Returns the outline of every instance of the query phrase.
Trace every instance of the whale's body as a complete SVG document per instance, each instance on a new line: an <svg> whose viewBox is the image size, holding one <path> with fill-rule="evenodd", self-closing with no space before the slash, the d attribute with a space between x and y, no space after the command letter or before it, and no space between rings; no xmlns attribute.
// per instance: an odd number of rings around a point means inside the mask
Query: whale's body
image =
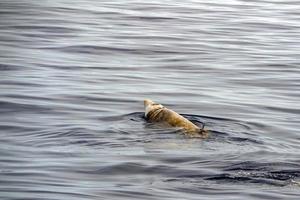
<svg viewBox="0 0 300 200"><path fill-rule="evenodd" d="M145 101L144 99L145 114L145 118L150 122L162 122L168 124L169 126L182 128L186 134L194 136L198 136L203 137L207 135L207 131L198 127L190 121L179 114L163 106L152 101L153 100L146 99Z"/></svg>

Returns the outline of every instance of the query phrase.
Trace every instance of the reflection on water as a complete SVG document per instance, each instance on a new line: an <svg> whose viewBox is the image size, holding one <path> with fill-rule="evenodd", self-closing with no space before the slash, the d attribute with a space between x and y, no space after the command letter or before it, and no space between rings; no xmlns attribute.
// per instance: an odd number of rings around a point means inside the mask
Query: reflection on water
<svg viewBox="0 0 300 200"><path fill-rule="evenodd" d="M72 2L61 0L42 2L23 0L19 1L4 1L0 3L0 195L2 199L215 199L223 198L254 199L298 199L300 175L299 156L299 88L300 84L299 67L300 3L283 1L236 1L214 2L185 0L181 2L167 1L144 2L127 0L96 2L87 0ZM146 122L143 117L143 98L150 98L182 114L196 123L204 122L211 131L209 138L204 140L187 138L177 130L164 128Z"/></svg>

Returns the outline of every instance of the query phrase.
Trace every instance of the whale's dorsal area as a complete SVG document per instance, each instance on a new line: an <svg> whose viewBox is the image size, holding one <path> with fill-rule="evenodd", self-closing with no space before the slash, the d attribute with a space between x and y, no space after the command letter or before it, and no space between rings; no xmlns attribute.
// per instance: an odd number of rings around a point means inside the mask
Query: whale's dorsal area
<svg viewBox="0 0 300 200"><path fill-rule="evenodd" d="M167 108L160 104L156 103L153 101L149 99L145 99L144 101L145 113L145 118L150 122L163 122L169 125L169 126L182 128L184 132L188 135L194 136L197 137L206 137L207 135L207 131L198 127L190 121L174 111Z"/></svg>

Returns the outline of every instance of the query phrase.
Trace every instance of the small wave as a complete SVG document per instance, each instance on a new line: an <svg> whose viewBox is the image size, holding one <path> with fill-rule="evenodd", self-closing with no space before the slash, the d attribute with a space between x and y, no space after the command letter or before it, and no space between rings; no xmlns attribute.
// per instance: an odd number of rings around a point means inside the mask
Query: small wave
<svg viewBox="0 0 300 200"><path fill-rule="evenodd" d="M40 47L40 49L58 50L59 51L70 53L78 53L87 54L104 55L114 53L124 54L145 55L151 55L155 54L159 55L164 54L170 54L172 55L177 54L181 54L181 52L173 50L167 49L163 50L161 49L141 48L129 48L125 45L121 47L114 46L114 47L110 46L92 45L73 45L71 46L60 46L50 47L52 46L44 47Z"/></svg>
<svg viewBox="0 0 300 200"><path fill-rule="evenodd" d="M76 31L76 29L67 27L60 26L56 26L38 25L19 25L15 26L10 26L10 28L12 28L22 30L24 31L29 30L37 30L49 33L72 33Z"/></svg>
<svg viewBox="0 0 300 200"><path fill-rule="evenodd" d="M251 177L247 172L246 174L240 173L238 175L234 174L222 174L210 177L205 179L205 180L216 181L219 183L223 182L236 183L249 183L264 184L276 186L285 186L289 183L279 180L273 179L269 179L262 177L255 177L257 176Z"/></svg>
<svg viewBox="0 0 300 200"><path fill-rule="evenodd" d="M0 71L11 71L24 70L24 66L17 65L11 64L6 64L0 63Z"/></svg>
<svg viewBox="0 0 300 200"><path fill-rule="evenodd" d="M270 185L279 186L284 186L296 183L298 181L294 181L300 178L300 171L298 170L286 170L265 172L255 171L241 171L241 170L234 173L224 173L216 175L215 175L205 178L205 180L208 180L220 182L227 182L242 183L240 182L247 183L266 184Z"/></svg>
<svg viewBox="0 0 300 200"><path fill-rule="evenodd" d="M51 110L51 109L44 106L34 105L33 104L21 103L5 101L0 101L0 108L1 112L25 112L42 111L47 111Z"/></svg>
<svg viewBox="0 0 300 200"><path fill-rule="evenodd" d="M300 178L300 170L299 172L300 165L295 163L277 162L263 163L251 161L244 162L235 164L228 166L223 169L224 173L207 177L206 180L224 181L237 182L242 182L257 183L274 185L279 186L283 186L291 184Z"/></svg>
<svg viewBox="0 0 300 200"><path fill-rule="evenodd" d="M239 184L243 183L265 185L280 186L297 185L300 178L299 164L291 163L283 163L285 162L278 163L274 162L266 163L262 163L251 161L239 163L220 168L222 167L218 167L221 171L216 172L213 170L208 171L204 170L179 171L177 176L172 177L174 178L167 179L167 181L189 181L193 182L212 181L218 184L230 183L231 184ZM214 163L215 166L211 166L212 169L215 169L217 163ZM201 162L201 166L206 164ZM273 168L275 165L277 169Z"/></svg>
<svg viewBox="0 0 300 200"><path fill-rule="evenodd" d="M94 173L99 174L104 174L106 175L113 174L111 175L120 174L126 175L131 174L163 174L172 171L172 170L170 167L157 165L151 166L146 165L138 163L134 163L126 162L125 163L117 164L113 166L105 167L94 172Z"/></svg>

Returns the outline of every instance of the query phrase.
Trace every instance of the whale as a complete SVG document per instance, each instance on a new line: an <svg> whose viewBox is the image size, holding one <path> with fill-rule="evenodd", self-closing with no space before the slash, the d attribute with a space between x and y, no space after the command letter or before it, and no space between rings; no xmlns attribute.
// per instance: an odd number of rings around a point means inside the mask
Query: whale
<svg viewBox="0 0 300 200"><path fill-rule="evenodd" d="M204 129L204 126L201 128L196 125L189 120L184 117L176 112L168 108L149 99L145 99L144 102L145 114L144 116L147 121L153 123L162 123L170 127L176 127L182 129L184 134L187 135L194 137L206 138L208 135L208 130Z"/></svg>

